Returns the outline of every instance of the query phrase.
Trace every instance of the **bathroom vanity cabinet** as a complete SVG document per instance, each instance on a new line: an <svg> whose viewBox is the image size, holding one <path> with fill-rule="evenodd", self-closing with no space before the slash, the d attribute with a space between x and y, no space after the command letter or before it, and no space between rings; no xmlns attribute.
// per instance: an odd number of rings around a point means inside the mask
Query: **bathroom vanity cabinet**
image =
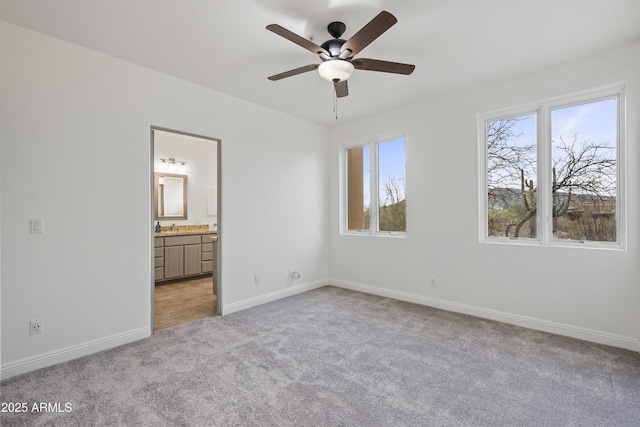
<svg viewBox="0 0 640 427"><path fill-rule="evenodd" d="M155 256L155 281L159 282L167 280L172 280L212 273L214 268L215 263L216 249L215 234L193 234L175 236L155 237L155 246L154 250Z"/></svg>

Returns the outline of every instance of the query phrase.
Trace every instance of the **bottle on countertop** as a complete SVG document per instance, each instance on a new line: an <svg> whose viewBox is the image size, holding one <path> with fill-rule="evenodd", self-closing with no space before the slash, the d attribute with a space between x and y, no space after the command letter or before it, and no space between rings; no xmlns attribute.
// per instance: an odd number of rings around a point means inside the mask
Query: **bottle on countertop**
<svg viewBox="0 0 640 427"><path fill-rule="evenodd" d="M161 227L159 222L159 220L155 226L155 232L159 232L157 233L161 232Z"/></svg>

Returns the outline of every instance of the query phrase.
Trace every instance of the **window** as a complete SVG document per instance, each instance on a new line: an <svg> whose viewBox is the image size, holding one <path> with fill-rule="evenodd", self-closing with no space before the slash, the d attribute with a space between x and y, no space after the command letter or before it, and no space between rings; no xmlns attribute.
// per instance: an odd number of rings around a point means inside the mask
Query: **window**
<svg viewBox="0 0 640 427"><path fill-rule="evenodd" d="M345 197L343 205L343 233L360 233L390 235L399 235L406 232L406 170L405 137L391 137L343 146L343 186Z"/></svg>
<svg viewBox="0 0 640 427"><path fill-rule="evenodd" d="M481 170L483 174L481 193L482 239L486 241L519 241L541 244L585 245L624 247L623 170L623 141L621 105L623 98L622 88L540 104L528 109L481 117Z"/></svg>

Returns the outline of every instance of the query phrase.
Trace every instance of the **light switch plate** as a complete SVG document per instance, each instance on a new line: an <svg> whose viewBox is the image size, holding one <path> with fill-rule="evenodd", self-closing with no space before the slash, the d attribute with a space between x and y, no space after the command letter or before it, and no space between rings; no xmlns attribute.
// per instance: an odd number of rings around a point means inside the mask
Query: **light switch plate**
<svg viewBox="0 0 640 427"><path fill-rule="evenodd" d="M33 234L39 234L43 233L43 220L41 219L31 219L30 224L30 233Z"/></svg>

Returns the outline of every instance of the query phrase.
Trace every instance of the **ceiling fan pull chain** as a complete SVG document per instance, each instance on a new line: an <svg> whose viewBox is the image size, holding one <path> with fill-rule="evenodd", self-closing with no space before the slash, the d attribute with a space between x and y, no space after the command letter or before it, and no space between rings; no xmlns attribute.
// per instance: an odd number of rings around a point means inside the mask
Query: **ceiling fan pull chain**
<svg viewBox="0 0 640 427"><path fill-rule="evenodd" d="M337 102L337 95L334 87L332 85L331 94L332 92L333 110L335 114L335 118L336 120L338 119Z"/></svg>

